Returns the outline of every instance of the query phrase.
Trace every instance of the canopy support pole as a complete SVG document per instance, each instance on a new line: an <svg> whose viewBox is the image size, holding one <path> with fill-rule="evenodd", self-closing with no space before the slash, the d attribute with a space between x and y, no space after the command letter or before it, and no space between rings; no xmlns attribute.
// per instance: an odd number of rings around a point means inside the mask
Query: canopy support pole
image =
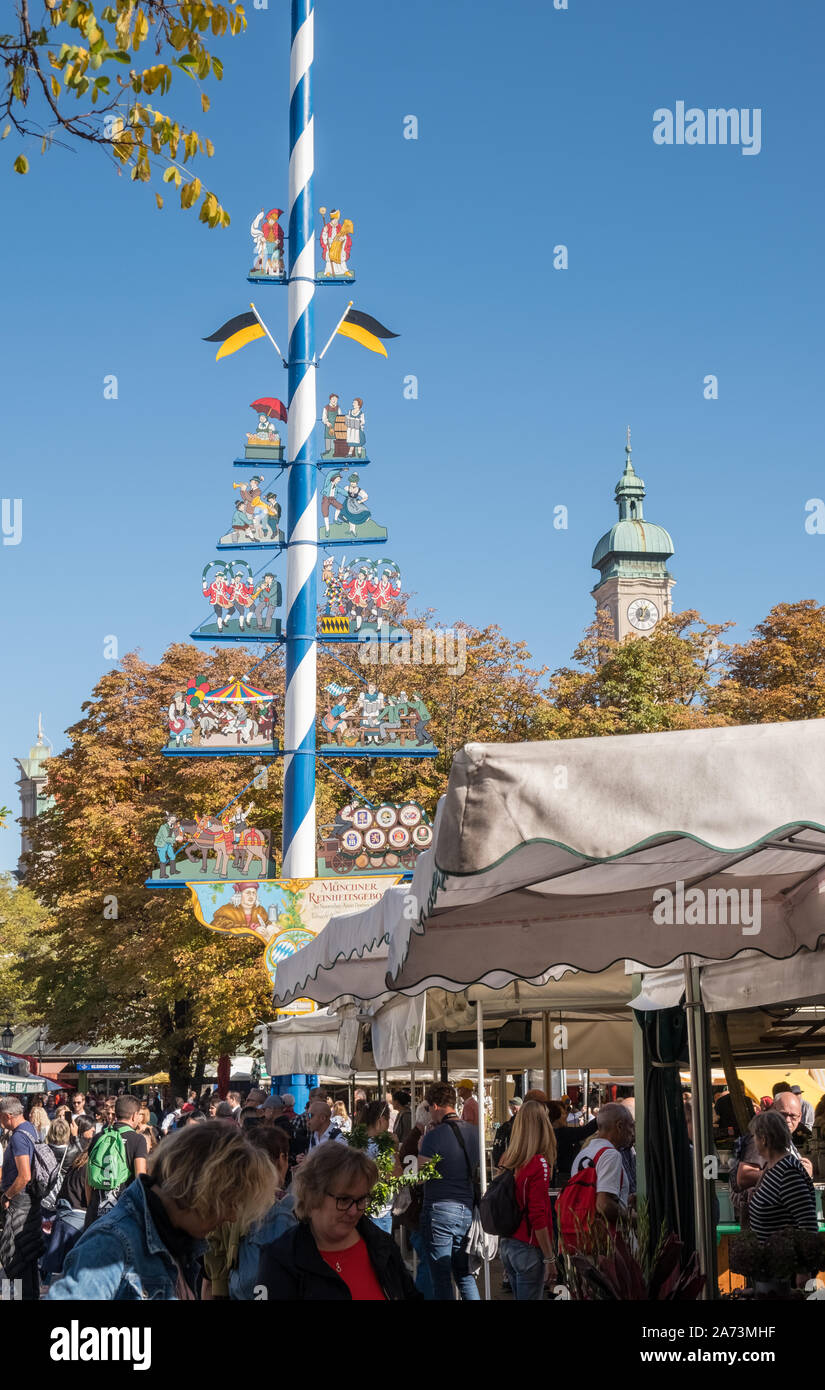
<svg viewBox="0 0 825 1390"><path fill-rule="evenodd" d="M693 1115L693 1174L696 1246L701 1271L706 1277L705 1287L700 1296L703 1300L710 1296L709 1282L712 1277L713 1261L709 1262L709 1206L703 1158L707 1150L707 1116L705 1079L700 1068L700 1042L699 1033L702 1005L697 991L692 956L686 955L683 959L685 987L685 1002Z"/></svg>
<svg viewBox="0 0 825 1390"><path fill-rule="evenodd" d="M476 1005L477 1013L476 1025L477 1035L478 1103L478 1127L479 1149L480 1189L483 1196L487 1185L485 1129L485 1066L483 1024L483 1005L479 1000ZM484 1269L484 1300L490 1302L491 1296L489 1261L485 1258L483 1263Z"/></svg>
<svg viewBox="0 0 825 1390"><path fill-rule="evenodd" d="M747 1134L749 1119L745 1105L744 1092L738 1076L729 1036L726 1012L712 1015L720 1057L724 1070L736 1122L741 1134Z"/></svg>
<svg viewBox="0 0 825 1390"><path fill-rule="evenodd" d="M549 1010L542 1011L543 1069L543 1087L545 1094L549 1100L551 1093L551 1020Z"/></svg>

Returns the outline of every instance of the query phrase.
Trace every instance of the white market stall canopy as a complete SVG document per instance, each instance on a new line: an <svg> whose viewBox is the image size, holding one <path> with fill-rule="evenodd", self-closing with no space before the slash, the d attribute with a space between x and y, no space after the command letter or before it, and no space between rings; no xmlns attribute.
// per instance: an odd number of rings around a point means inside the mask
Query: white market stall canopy
<svg viewBox="0 0 825 1390"><path fill-rule="evenodd" d="M821 886L825 864L825 720L514 745L467 745L454 759L431 850L419 858L411 888L419 915L409 909L408 890L393 889L380 905L389 944L387 987L411 993L436 985L455 990L477 983L500 986L515 978L537 980L561 962L595 973L626 956L652 967L664 965L687 953L725 960L751 948L780 960L816 943L825 931Z"/></svg>
<svg viewBox="0 0 825 1390"><path fill-rule="evenodd" d="M794 956L777 962L750 950L731 961L695 961L699 968L699 985L702 1004L709 1015L724 1014L732 1050L737 1060L746 1057L758 1066L760 1057L768 1057L773 1065L780 1060L799 1066L818 1065L825 1056L825 948L813 952L803 949ZM634 1008L667 1008L679 1003L685 990L684 971L671 968L643 972L640 996L634 1000ZM630 961L626 963L627 972L645 969Z"/></svg>
<svg viewBox="0 0 825 1390"><path fill-rule="evenodd" d="M304 1073L344 1078L349 1076L358 1040L359 1025L353 1008L343 1017L331 1015L324 1009L312 1014L280 1018L272 1022L260 1025L256 1031L256 1040L263 1054L268 1072L272 1077Z"/></svg>

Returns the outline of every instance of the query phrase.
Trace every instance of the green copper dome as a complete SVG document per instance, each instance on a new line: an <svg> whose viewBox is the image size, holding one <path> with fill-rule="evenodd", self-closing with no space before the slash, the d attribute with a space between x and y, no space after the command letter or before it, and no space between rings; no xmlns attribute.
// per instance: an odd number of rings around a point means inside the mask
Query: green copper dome
<svg viewBox="0 0 825 1390"><path fill-rule="evenodd" d="M665 563L674 552L674 545L670 534L662 527L644 519L643 504L645 484L633 469L628 429L625 470L615 489L615 496L619 511L619 520L596 544L591 563L600 572L602 581L611 577L668 576Z"/></svg>

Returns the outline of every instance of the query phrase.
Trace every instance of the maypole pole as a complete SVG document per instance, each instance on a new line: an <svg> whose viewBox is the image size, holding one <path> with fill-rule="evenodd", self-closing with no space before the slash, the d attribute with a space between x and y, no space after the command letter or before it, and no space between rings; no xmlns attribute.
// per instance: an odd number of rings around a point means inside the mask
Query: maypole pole
<svg viewBox="0 0 825 1390"><path fill-rule="evenodd" d="M291 0L288 229L289 238L288 285L288 476L286 622L286 679L284 725L284 769L282 878L314 877L316 846L315 805L316 627L317 499L313 439L316 420L316 369L314 362L315 241L313 200L314 134L311 75L314 52L314 0Z"/></svg>

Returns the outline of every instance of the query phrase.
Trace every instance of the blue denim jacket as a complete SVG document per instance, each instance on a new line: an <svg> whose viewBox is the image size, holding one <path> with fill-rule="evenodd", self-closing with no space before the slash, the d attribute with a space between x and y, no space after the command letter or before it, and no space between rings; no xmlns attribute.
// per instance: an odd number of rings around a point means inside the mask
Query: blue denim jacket
<svg viewBox="0 0 825 1390"><path fill-rule="evenodd" d="M48 1300L79 1300L116 1301L143 1300L174 1300L179 1267L160 1238L148 1208L143 1184L139 1178L124 1191L114 1208L92 1224L75 1244L66 1259L63 1275L49 1288ZM195 1253L205 1252L207 1242L198 1242Z"/></svg>
<svg viewBox="0 0 825 1390"><path fill-rule="evenodd" d="M229 1297L233 1300L254 1300L262 1248L276 1240L298 1222L294 1212L294 1193L291 1188L282 1199L274 1204L270 1211L262 1221L254 1225L240 1243L237 1268L232 1270L229 1280Z"/></svg>

